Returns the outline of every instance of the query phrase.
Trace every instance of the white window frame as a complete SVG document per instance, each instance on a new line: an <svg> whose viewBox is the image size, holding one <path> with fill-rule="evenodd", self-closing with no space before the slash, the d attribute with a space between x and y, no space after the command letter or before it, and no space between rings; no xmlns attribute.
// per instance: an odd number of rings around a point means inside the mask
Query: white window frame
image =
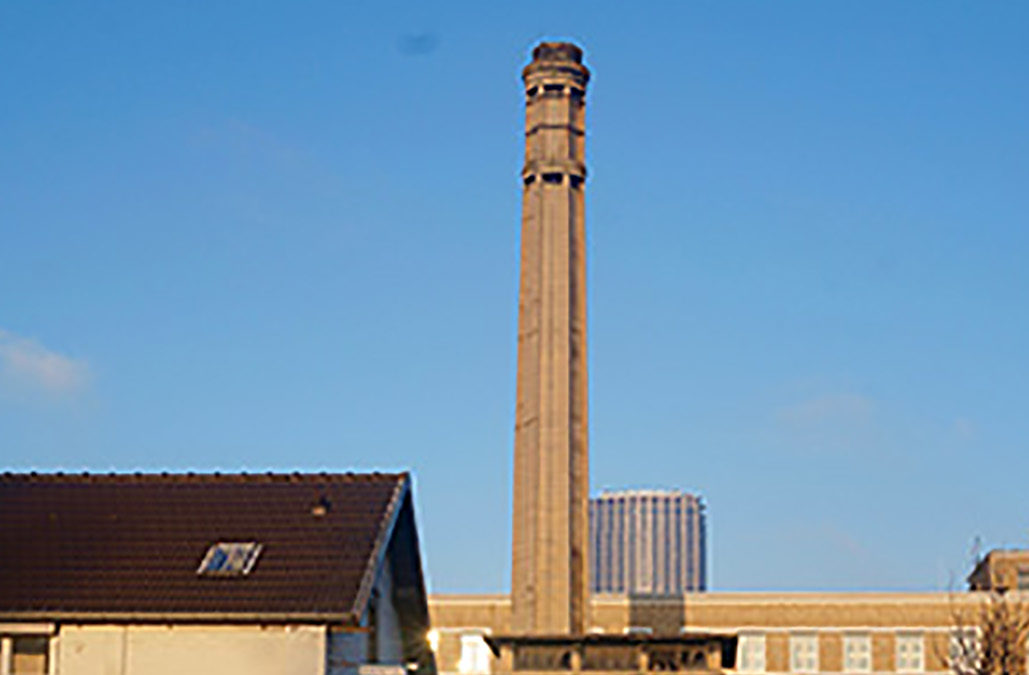
<svg viewBox="0 0 1029 675"><path fill-rule="evenodd" d="M895 637L895 672L911 673L925 671L925 643L924 634L920 632L898 632Z"/></svg>
<svg viewBox="0 0 1029 675"><path fill-rule="evenodd" d="M483 629L471 631L462 631L459 636L460 642L461 654L457 664L457 672L463 675L490 675L492 654L488 646L485 642L484 637L490 631Z"/></svg>
<svg viewBox="0 0 1029 675"><path fill-rule="evenodd" d="M1016 570L1016 589L1019 591L1029 591L1029 568L1023 567L1018 567Z"/></svg>
<svg viewBox="0 0 1029 675"><path fill-rule="evenodd" d="M47 646L44 661L44 673L54 673L54 637L52 633L20 630L0 633L0 675L14 675L14 641L22 638L37 639L45 639Z"/></svg>
<svg viewBox="0 0 1029 675"><path fill-rule="evenodd" d="M767 642L765 632L739 632L738 657L739 661L738 672L745 673L762 673L766 671L767 657Z"/></svg>
<svg viewBox="0 0 1029 675"><path fill-rule="evenodd" d="M817 673L819 669L819 637L817 633L807 632L803 633L794 633L789 636L789 647L790 671L801 673Z"/></svg>
<svg viewBox="0 0 1029 675"><path fill-rule="evenodd" d="M202 576L246 576L251 572L263 549L263 544L256 542L217 542L210 545L196 570L196 574Z"/></svg>
<svg viewBox="0 0 1029 675"><path fill-rule="evenodd" d="M872 658L871 637L870 633L845 633L843 637L843 672L850 673L869 673L872 669ZM856 662L859 658L865 663Z"/></svg>

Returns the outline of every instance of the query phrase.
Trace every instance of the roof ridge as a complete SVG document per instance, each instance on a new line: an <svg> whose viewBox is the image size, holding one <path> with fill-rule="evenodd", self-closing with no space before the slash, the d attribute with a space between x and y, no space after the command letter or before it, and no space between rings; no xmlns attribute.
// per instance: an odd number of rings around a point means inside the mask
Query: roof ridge
<svg viewBox="0 0 1029 675"><path fill-rule="evenodd" d="M245 471L235 472L111 472L103 473L81 472L76 473L56 472L6 472L0 473L0 482L17 483L80 483L84 484L169 483L253 483L257 484L278 483L312 483L402 482L410 476L408 472L299 472L249 472Z"/></svg>

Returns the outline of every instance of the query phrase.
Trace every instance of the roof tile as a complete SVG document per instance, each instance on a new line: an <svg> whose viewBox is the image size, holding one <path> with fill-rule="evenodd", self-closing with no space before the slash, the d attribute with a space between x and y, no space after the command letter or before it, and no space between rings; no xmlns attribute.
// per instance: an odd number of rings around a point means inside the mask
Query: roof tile
<svg viewBox="0 0 1029 675"><path fill-rule="evenodd" d="M397 491L407 484L407 474L4 474L0 479L0 613L58 612L64 614L327 614L341 616L352 612L368 562ZM248 541L260 542L264 547L250 575L213 577L196 574L198 566L211 544ZM328 505L322 516L313 512L318 504Z"/></svg>

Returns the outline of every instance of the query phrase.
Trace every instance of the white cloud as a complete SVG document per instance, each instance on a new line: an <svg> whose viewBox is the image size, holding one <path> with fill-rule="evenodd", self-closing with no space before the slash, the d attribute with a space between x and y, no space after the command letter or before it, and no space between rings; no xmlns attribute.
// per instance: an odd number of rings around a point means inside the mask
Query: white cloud
<svg viewBox="0 0 1029 675"><path fill-rule="evenodd" d="M16 335L0 328L0 383L20 389L29 389L55 395L65 395L77 393L86 387L90 379L90 371L87 363L49 350L34 340Z"/></svg>

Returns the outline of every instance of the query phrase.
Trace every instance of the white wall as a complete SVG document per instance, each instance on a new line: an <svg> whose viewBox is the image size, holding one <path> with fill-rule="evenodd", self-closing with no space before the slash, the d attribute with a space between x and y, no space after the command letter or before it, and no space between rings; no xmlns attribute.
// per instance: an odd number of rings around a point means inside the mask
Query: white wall
<svg viewBox="0 0 1029 675"><path fill-rule="evenodd" d="M325 675L325 628L318 626L166 626L133 625L127 626L80 626L62 625L57 638L56 662L50 671L56 675L248 675Z"/></svg>

